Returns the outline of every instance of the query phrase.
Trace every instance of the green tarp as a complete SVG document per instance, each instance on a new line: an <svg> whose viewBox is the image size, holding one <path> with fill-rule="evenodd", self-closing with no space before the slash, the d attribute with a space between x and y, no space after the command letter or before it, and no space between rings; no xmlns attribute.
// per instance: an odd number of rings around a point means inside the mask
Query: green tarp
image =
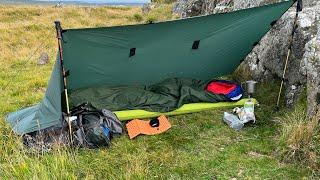
<svg viewBox="0 0 320 180"><path fill-rule="evenodd" d="M44 129L53 126L59 125L61 121L60 120L62 117L61 102L62 82L62 78L60 68L60 64L58 60L55 65L43 100L38 104L34 106L12 113L8 115L7 120L10 124L15 132L19 134L22 134L39 130L40 129Z"/></svg>
<svg viewBox="0 0 320 180"><path fill-rule="evenodd" d="M167 78L192 78L206 81L212 78L232 73L253 47L268 31L271 27L271 23L279 19L293 4L295 0L288 0L280 3L228 13L218 14L152 24L112 27L80 29L68 29L63 32L63 55L66 69L70 72L68 79L68 88L71 92L81 88L85 88L100 85L112 86L127 85L147 85L159 82ZM59 66L56 65L44 99L39 105L10 114L7 119L16 133L21 134L49 127L53 125L59 125L61 117L61 75L59 75ZM198 49L191 49L199 41Z"/></svg>

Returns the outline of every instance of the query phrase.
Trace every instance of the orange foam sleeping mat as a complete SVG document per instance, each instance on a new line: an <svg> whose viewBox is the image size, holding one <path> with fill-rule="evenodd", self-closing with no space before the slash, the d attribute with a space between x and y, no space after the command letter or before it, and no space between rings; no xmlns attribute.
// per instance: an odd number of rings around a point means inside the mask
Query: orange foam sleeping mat
<svg viewBox="0 0 320 180"><path fill-rule="evenodd" d="M166 116L162 115L156 119L160 120L159 121L159 126L157 127L152 127L150 124L150 120L145 120L135 119L127 123L126 125L128 133L130 139L132 139L136 137L141 134L148 135L153 135L160 134L170 129L171 127L171 125Z"/></svg>

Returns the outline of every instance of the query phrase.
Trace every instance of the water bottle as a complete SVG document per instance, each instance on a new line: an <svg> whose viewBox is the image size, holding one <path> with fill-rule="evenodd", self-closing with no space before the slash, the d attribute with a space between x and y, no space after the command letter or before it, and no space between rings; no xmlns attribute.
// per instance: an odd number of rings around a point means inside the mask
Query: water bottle
<svg viewBox="0 0 320 180"><path fill-rule="evenodd" d="M254 114L254 103L252 99L248 99L244 104L244 109L245 113L250 114Z"/></svg>
<svg viewBox="0 0 320 180"><path fill-rule="evenodd" d="M237 131L242 129L244 125L242 122L242 121L239 120L238 117L232 114L225 112L224 111L223 121L226 123L232 128L236 130L237 130Z"/></svg>
<svg viewBox="0 0 320 180"><path fill-rule="evenodd" d="M254 112L254 101L251 99L247 100L244 104L244 109L243 107L244 114L240 119L244 124L250 122L251 122L255 123L256 121L255 115Z"/></svg>

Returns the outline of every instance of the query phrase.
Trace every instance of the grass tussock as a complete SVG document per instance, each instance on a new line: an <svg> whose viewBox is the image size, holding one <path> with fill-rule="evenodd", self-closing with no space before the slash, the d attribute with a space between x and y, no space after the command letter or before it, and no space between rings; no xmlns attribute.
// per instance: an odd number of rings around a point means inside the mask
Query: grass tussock
<svg viewBox="0 0 320 180"><path fill-rule="evenodd" d="M316 172L320 170L320 127L319 129L320 110L313 118L308 118L306 112L305 106L298 105L293 111L287 113L282 117L278 119L281 124L281 130L279 143L279 152L282 158L286 162L293 162L305 166L307 166Z"/></svg>

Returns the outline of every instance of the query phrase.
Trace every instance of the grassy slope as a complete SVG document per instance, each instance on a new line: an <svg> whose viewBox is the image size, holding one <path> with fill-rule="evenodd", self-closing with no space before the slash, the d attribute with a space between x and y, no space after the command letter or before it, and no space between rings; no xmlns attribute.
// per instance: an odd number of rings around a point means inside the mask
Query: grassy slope
<svg viewBox="0 0 320 180"><path fill-rule="evenodd" d="M56 52L56 45L53 21L57 19L61 20L64 28L93 27L141 23L151 19L163 20L172 18L170 14L170 6L164 6L156 9L146 15L142 15L139 8L87 8L69 7L63 8L20 6L16 7L0 6L0 130L0 177L7 179L15 178L36 179L59 178L74 179L79 177L88 179L101 178L115 179L119 178L137 178L141 179L150 178L194 179L200 178L247 178L251 179L266 178L272 178L299 179L309 174L308 170L289 164L282 163L275 157L277 125L271 120L277 115L272 113L271 106L276 95L273 85L261 85L263 90L257 95L262 105L257 109L258 125L246 127L242 132L234 132L221 122L223 110L218 110L173 117L169 118L174 126L169 132L158 136L139 137L133 141L128 140L127 135L114 140L112 149L86 150L80 150L60 149L47 154L33 154L24 148L18 137L14 136L4 120L5 115L20 108L34 104L41 100L51 71ZM37 66L36 62L41 52L48 52L51 62L45 66Z"/></svg>

